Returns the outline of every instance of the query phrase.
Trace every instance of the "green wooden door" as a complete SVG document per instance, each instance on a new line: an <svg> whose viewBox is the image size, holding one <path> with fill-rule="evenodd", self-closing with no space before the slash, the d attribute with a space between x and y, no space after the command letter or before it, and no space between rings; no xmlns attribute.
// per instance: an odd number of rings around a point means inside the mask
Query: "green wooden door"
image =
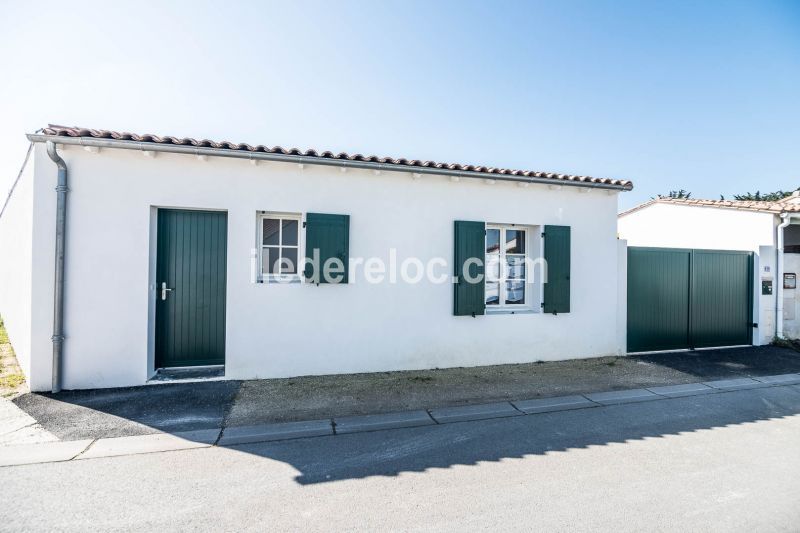
<svg viewBox="0 0 800 533"><path fill-rule="evenodd" d="M703 347L728 346L751 344L752 330L752 297L753 257L751 252L736 252L695 250L693 254L692 269L692 305L691 320L692 348Z"/></svg>
<svg viewBox="0 0 800 533"><path fill-rule="evenodd" d="M689 347L689 287L691 250L634 248L628 247L628 286L627 290L628 320L628 352L659 350L680 349Z"/></svg>
<svg viewBox="0 0 800 533"><path fill-rule="evenodd" d="M226 253L227 233L227 214L222 212L212 212L162 209L158 211L157 241L156 327L155 356L157 368L224 364L225 356Z"/></svg>
<svg viewBox="0 0 800 533"><path fill-rule="evenodd" d="M628 247L627 337L628 351L633 352L723 346L744 345L752 343L753 271L753 256L752 252L681 249Z"/></svg>

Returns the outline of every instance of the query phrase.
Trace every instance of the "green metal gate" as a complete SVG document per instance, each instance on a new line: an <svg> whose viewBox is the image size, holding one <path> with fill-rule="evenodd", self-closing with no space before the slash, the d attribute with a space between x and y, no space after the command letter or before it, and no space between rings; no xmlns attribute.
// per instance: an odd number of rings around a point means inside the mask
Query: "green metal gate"
<svg viewBox="0 0 800 533"><path fill-rule="evenodd" d="M157 246L156 331L155 355L157 368L214 365L225 364L225 329L227 213L183 210L162 209L158 211Z"/></svg>
<svg viewBox="0 0 800 533"><path fill-rule="evenodd" d="M753 278L753 252L660 248L628 247L627 334L628 352L634 352L723 346L752 344Z"/></svg>

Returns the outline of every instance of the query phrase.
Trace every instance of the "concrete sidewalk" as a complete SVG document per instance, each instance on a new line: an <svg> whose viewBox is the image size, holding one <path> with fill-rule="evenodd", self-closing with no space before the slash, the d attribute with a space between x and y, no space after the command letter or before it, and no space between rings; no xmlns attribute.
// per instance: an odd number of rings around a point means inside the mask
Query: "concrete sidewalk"
<svg viewBox="0 0 800 533"><path fill-rule="evenodd" d="M87 391L69 391L58 394L25 394L15 399L15 404L48 431L63 440L91 439L165 432L177 432L237 426L250 426L269 423L327 419L338 417L452 407L469 404L532 399L691 383L713 380L800 372L800 354L790 349L770 347L720 350L663 354L470 368L246 381L222 381L162 384L144 387Z"/></svg>
<svg viewBox="0 0 800 533"><path fill-rule="evenodd" d="M24 394L13 402L46 430L62 440L100 439L165 432L172 433L223 428L250 427L287 422L343 419L354 416L441 410L468 405L499 403L523 405L545 398L586 395L590 402L594 393L692 384L707 381L800 373L800 353L772 346L718 350L470 368L246 381L219 381L188 383L171 383L132 388L88 391L69 391L58 394Z"/></svg>
<svg viewBox="0 0 800 533"><path fill-rule="evenodd" d="M114 457L219 446L237 446L267 442L409 428L541 414L645 402L660 401L776 387L790 387L794 392L800 384L800 373L746 378L725 379L700 383L683 384L570 396L468 405L390 413L339 417L309 421L272 423L250 426L234 426L192 431L94 439L86 439L0 447L0 467Z"/></svg>
<svg viewBox="0 0 800 533"><path fill-rule="evenodd" d="M28 444L57 441L57 437L44 429L35 419L20 409L8 399L0 398L0 446L20 444Z"/></svg>

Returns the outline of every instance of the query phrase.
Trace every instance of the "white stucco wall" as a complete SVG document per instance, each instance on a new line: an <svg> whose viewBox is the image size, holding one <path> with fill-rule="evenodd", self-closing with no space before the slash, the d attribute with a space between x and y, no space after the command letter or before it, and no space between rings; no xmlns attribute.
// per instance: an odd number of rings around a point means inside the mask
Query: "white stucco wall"
<svg viewBox="0 0 800 533"><path fill-rule="evenodd" d="M620 353L617 326L617 286L616 193L532 185L528 187L466 179L454 184L447 177L426 176L414 181L408 173L386 173L376 176L372 172L352 169L345 173L331 167L265 163L254 166L245 161L211 157L206 162L189 155L161 154L151 159L138 152L106 149L96 154L74 147L60 150L70 169L67 259L64 389L140 385L152 374L152 310L155 281L152 276L153 216L156 207L214 209L228 212L226 378L255 378L496 364L599 356ZM452 262L454 219L530 225L559 224L572 227L571 313L558 315L530 314L455 317L452 313L453 287L449 284L368 284L358 275L347 286L252 284L249 255L255 244L256 212L261 210L350 214L350 257L388 257L390 247L397 248L398 259L443 257ZM37 165L37 179L45 183L33 233L41 232L41 271L34 269L51 301L43 313L52 316L52 212L45 208L54 202L55 165ZM49 327L34 331L33 357L50 363Z"/></svg>
<svg viewBox="0 0 800 533"><path fill-rule="evenodd" d="M774 237L775 217L771 214L740 210L655 203L642 209L620 217L618 224L619 237L627 240L629 246L643 246L732 250L745 250L759 253L759 246L774 246Z"/></svg>
<svg viewBox="0 0 800 533"><path fill-rule="evenodd" d="M56 182L55 167L42 146L38 146L34 151L23 175L14 192L8 209L0 221L0 309L18 360L32 390L49 390L52 382L52 346L55 231Z"/></svg>
<svg viewBox="0 0 800 533"><path fill-rule="evenodd" d="M777 267L776 262L776 246L762 246L755 260L754 270L757 274L755 281L756 301L759 307L757 316L759 321L759 327L754 337L754 344L768 344L775 338L776 324L775 318L778 287L774 279ZM761 295L761 285L763 280L773 281L773 295Z"/></svg>
<svg viewBox="0 0 800 533"><path fill-rule="evenodd" d="M34 154L32 154L17 185L6 209L0 221L0 311L8 334L16 353L19 364L26 376L31 376L31 295L33 206L34 188ZM4 193L0 199L0 208L6 198Z"/></svg>
<svg viewBox="0 0 800 533"><path fill-rule="evenodd" d="M756 345L771 343L775 329L775 285L772 296L761 296L761 279L772 280L775 270L775 234L776 218L773 214L731 209L656 203L619 217L618 224L618 233L621 239L627 239L628 246L753 251L755 256L754 267L754 317L760 327L754 329L753 341Z"/></svg>

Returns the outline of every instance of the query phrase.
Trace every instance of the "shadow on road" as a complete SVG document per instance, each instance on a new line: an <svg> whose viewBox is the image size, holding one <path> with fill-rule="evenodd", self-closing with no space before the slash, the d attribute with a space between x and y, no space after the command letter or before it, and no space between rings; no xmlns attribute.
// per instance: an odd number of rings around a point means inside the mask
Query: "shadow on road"
<svg viewBox="0 0 800 533"><path fill-rule="evenodd" d="M300 472L296 480L302 484L379 475L385 476L492 461L673 435L800 414L800 386L787 386L548 414L388 431L238 446L233 449L291 464ZM222 381L165 384L140 387L23 395L14 402L60 439L102 438L164 432L168 433L259 424L280 414L272 412L305 392L301 387L276 399L282 389L264 389L277 379L260 382ZM623 368L605 363L588 368L585 362L557 363L535 376L521 388L518 369L514 371L514 394L521 399L542 394L535 381L549 379L548 388L565 394L620 388L618 381L611 383L604 376L569 376L570 363L576 365L571 374L580 374L580 369L595 368L627 376L635 368L639 380L687 382L738 377L800 372L800 355L793 351L769 347L633 356L625 358ZM370 381L360 377L360 393L328 387L313 418L329 418L370 409L370 404L360 399L365 393L384 394L380 388L370 391ZM405 402L396 411L415 407L408 397L429 403L431 396L417 397L406 389L394 392ZM581 391L588 383L598 388L606 380L604 387ZM438 407L428 403L424 407Z"/></svg>
<svg viewBox="0 0 800 533"><path fill-rule="evenodd" d="M701 396L473 422L466 422L417 428L238 446L234 450L290 464L298 471L295 481L302 485L379 476L392 476L516 459L526 456L569 453L595 446L628 445L635 441L669 438L678 439L689 433L718 430L730 426L800 416L800 385L706 395ZM608 467L625 469L627 464L621 463ZM680 454L680 442L676 440L676 453Z"/></svg>

